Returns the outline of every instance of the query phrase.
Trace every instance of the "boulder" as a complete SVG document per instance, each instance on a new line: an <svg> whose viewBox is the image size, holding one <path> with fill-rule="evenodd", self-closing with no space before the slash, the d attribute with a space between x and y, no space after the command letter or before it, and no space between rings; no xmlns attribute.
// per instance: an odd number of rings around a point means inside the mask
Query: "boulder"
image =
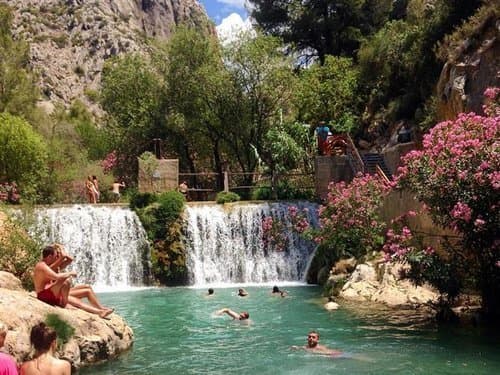
<svg viewBox="0 0 500 375"><path fill-rule="evenodd" d="M382 264L370 262L358 265L340 292L340 296L346 299L358 301L369 301L383 303L390 306L409 306L424 304L430 301L437 301L439 294L434 290L428 286L415 286L408 280L401 280L399 275L404 266L400 264Z"/></svg>
<svg viewBox="0 0 500 375"><path fill-rule="evenodd" d="M11 290L23 290L21 281L11 273L3 271L0 271L0 288Z"/></svg>
<svg viewBox="0 0 500 375"><path fill-rule="evenodd" d="M76 330L71 340L62 347L58 353L59 357L70 361L73 367L76 368L112 358L129 349L133 343L133 332L124 319L114 313L110 315L108 320L78 309L62 308L51 306L38 300L34 294L19 289L13 290L0 287L0 321L6 324L9 330L6 339L5 348L20 363L32 357L29 337L31 328L36 324L46 319L47 314L56 314Z"/></svg>

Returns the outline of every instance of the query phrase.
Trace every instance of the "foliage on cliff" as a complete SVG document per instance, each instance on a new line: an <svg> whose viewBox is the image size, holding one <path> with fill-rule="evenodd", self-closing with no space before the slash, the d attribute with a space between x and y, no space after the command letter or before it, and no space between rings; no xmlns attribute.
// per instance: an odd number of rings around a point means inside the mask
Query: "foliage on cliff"
<svg viewBox="0 0 500 375"><path fill-rule="evenodd" d="M18 224L11 221L7 215L0 209L0 270L12 273L20 279L24 287L30 289L32 282L31 272L39 257L39 247L28 235L24 229Z"/></svg>
<svg viewBox="0 0 500 375"><path fill-rule="evenodd" d="M131 200L131 208L135 210L139 217L148 235L149 240L152 242L152 251L153 273L155 278L161 283L165 285L174 285L185 284L187 276L186 259L185 250L181 240L183 227L182 214L184 208L185 200L184 196L180 193L175 191L170 191L159 195L147 193L145 194L136 194Z"/></svg>

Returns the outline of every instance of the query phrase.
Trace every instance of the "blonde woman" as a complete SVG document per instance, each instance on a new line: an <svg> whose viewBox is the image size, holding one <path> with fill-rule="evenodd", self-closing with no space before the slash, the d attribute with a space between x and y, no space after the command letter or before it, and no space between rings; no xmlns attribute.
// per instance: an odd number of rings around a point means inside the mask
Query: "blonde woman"
<svg viewBox="0 0 500 375"><path fill-rule="evenodd" d="M91 176L88 176L86 181L85 184L86 195L89 203L96 203L97 201L95 185L94 184Z"/></svg>

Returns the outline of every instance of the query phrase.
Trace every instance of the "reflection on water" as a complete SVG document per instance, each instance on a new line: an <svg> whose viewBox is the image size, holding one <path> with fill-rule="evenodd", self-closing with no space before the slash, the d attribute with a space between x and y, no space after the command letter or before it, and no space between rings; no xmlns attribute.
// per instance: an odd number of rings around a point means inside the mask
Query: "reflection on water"
<svg viewBox="0 0 500 375"><path fill-rule="evenodd" d="M289 298L272 297L269 287L245 287L250 296L242 298L236 295L237 288L216 288L214 297L206 297L206 290L183 288L152 289L128 293L107 293L100 296L106 304L114 306L134 330L136 340L133 349L119 358L105 364L82 370L80 374L140 374L161 375L169 373L194 374L220 374L236 372L240 374L428 374L494 374L500 367L500 341L498 335L469 329L438 329L435 325L413 311L394 309L363 303L342 303L339 311L327 312L322 308L321 289L316 287L287 287ZM301 350L291 350L292 345L305 346L307 333L313 329L319 331L321 343L329 347L342 350L345 354L342 359L314 355ZM237 311L249 311L252 323L248 326L239 324L226 316L217 316L213 313L224 306Z"/></svg>

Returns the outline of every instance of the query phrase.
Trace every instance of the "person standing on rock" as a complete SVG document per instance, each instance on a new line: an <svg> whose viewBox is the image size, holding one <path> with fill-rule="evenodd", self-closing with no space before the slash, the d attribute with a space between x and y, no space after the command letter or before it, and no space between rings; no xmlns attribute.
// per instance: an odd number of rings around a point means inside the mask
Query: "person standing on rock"
<svg viewBox="0 0 500 375"><path fill-rule="evenodd" d="M18 375L17 366L15 360L9 355L0 351L0 374L5 375ZM0 350L4 345L7 333L7 328L4 323L0 322Z"/></svg>
<svg viewBox="0 0 500 375"><path fill-rule="evenodd" d="M59 359L54 356L57 346L57 335L54 329L53 329L42 322L33 327L31 331L30 338L31 343L36 351L34 359L26 362L22 365L20 373L22 375L71 375L71 366L68 361Z"/></svg>

